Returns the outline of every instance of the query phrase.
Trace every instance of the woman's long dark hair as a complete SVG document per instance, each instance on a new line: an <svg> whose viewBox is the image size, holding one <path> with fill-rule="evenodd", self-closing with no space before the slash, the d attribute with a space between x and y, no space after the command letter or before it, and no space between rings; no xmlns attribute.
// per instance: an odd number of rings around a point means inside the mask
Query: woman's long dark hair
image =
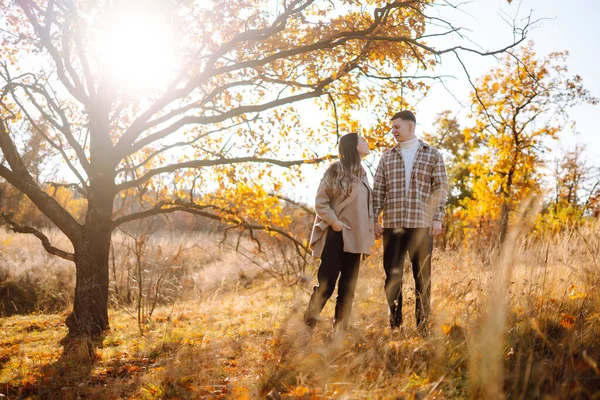
<svg viewBox="0 0 600 400"><path fill-rule="evenodd" d="M331 184L335 192L337 192L348 195L352 187L352 185L357 179L361 179L364 173L361 163L361 158L357 150L359 135L354 132L348 133L342 136L339 142L338 149L340 162L333 164L328 171L328 176Z"/></svg>

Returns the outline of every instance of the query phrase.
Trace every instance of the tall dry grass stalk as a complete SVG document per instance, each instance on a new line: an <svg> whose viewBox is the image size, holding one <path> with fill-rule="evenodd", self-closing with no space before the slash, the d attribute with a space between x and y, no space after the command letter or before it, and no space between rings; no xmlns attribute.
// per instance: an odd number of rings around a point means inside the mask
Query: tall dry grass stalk
<svg viewBox="0 0 600 400"><path fill-rule="evenodd" d="M506 335L509 328L507 324L507 315L510 307L508 295L509 285L512 279L518 258L518 251L521 241L530 230L541 208L542 202L540 198L530 197L522 205L518 213L517 222L511 226L491 264L492 271L487 290L489 293L487 297L485 306L486 312L482 315L483 323L481 331L473 340L473 351L470 356L470 372L472 384L471 393L472 398L482 396L487 399L505 399L504 380L504 357L506 353Z"/></svg>
<svg viewBox="0 0 600 400"><path fill-rule="evenodd" d="M11 397L47 397L65 387L84 398L274 398L317 398L384 399L400 397L426 399L502 398L519 399L552 398L589 399L600 394L600 272L596 266L600 255L600 224L596 222L540 242L522 235L535 208L532 202L517 228L495 258L481 258L481 249L443 252L436 248L433 255L432 320L431 335L423 338L416 331L414 313L414 282L407 271L403 289L405 325L402 331L389 331L380 249L361 265L351 324L345 335L334 335L332 328L334 299L328 302L312 337L306 335L301 318L316 277L309 274L303 287L282 284L243 257L218 249L210 237L190 236L182 247L188 249L180 262L191 282L190 295L168 306L158 306L153 317L145 326L144 337L140 336L134 315L128 315L121 306L111 309L111 330L98 348L93 349L94 357L69 358L59 341L64 333L63 316L14 316L0 320L0 392ZM155 250L160 243L164 255L179 248L178 235L166 234L148 247ZM128 252L115 253L125 261Z"/></svg>

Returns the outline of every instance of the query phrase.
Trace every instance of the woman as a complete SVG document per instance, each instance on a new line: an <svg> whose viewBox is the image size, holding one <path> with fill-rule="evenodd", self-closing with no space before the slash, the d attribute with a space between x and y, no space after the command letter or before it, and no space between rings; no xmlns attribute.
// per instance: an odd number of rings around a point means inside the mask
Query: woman
<svg viewBox="0 0 600 400"><path fill-rule="evenodd" d="M315 287L304 315L304 321L311 329L315 326L321 311L334 290L336 282L339 276L338 293L335 310L334 325L335 330L346 328L351 310L358 274L361 254L370 254L370 249L374 244L374 222L372 208L372 192L360 160L370 153L367 143L356 133L349 133L341 137L339 144L339 160L330 166L322 179L316 196L315 205L316 216L313 228L310 244L314 257L321 258L318 274L318 283Z"/></svg>

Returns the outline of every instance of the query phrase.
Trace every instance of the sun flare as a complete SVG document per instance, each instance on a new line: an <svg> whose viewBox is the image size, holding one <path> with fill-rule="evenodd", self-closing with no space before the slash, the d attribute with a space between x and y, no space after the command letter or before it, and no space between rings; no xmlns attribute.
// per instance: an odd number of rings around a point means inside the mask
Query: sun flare
<svg viewBox="0 0 600 400"><path fill-rule="evenodd" d="M121 89L128 90L138 90L158 88L167 83L178 66L179 61L174 31L165 19L159 16L141 12L130 15L122 14L106 20L97 43L97 52L101 66L106 69L114 83Z"/></svg>

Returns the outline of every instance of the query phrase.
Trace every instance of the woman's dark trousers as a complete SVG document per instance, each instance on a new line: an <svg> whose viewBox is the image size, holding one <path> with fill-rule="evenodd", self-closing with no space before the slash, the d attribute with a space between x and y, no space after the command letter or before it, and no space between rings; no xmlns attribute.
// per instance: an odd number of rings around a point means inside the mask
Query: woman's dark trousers
<svg viewBox="0 0 600 400"><path fill-rule="evenodd" d="M343 251L343 237L342 232L337 232L329 228L321 258L321 262L318 272L318 282L314 289L304 316L305 323L310 327L314 327L324 306L333 293L339 276L338 291L334 319L334 327L343 329L347 327L349 317L351 313L353 299L358 276L360 261L360 254L348 253Z"/></svg>
<svg viewBox="0 0 600 400"><path fill-rule="evenodd" d="M433 239L429 233L429 228L385 228L383 236L384 244L384 267L386 275L385 286L385 291L390 311L390 324L393 329L402 325L402 291L403 269L406 252L409 256L412 264L412 270L415 282L416 306L416 319L418 327L424 327L430 314L431 278L431 257L433 246Z"/></svg>

